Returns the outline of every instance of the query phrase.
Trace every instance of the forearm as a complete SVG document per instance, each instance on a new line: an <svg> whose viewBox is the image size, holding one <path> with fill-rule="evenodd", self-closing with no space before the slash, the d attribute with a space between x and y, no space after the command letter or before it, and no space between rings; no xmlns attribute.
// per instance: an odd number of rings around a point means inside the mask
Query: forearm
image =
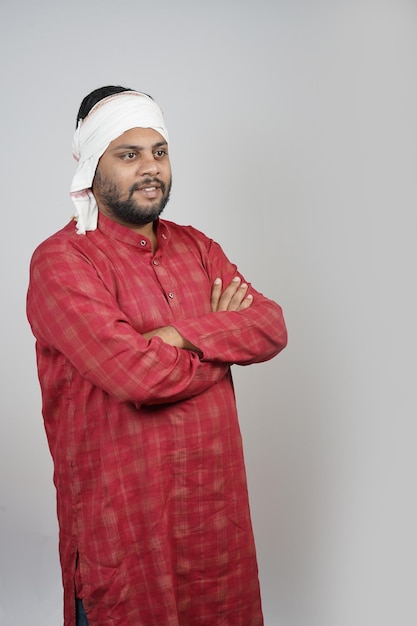
<svg viewBox="0 0 417 626"><path fill-rule="evenodd" d="M141 335L146 339L150 339L153 337L160 337L163 341L169 345L180 349L193 351L200 355L201 357L201 353L200 349L185 338L177 331L175 327L171 325L172 326L167 326L158 328Z"/></svg>
<svg viewBox="0 0 417 626"><path fill-rule="evenodd" d="M175 328L184 338L199 349L203 360L243 365L267 360L278 354L287 344L287 333L281 307L253 288L238 271L237 267L228 260L221 248L216 242L209 240L204 258L204 265L212 285L211 296L211 313L207 312L200 316L174 322Z"/></svg>
<svg viewBox="0 0 417 626"><path fill-rule="evenodd" d="M254 305L243 311L225 311L209 313L203 317L185 320L175 324L176 330L191 343L199 348L202 360L244 365L268 360L274 357L287 345L287 331L280 306L269 300L264 299L260 305L256 306L257 297L264 297L254 294Z"/></svg>
<svg viewBox="0 0 417 626"><path fill-rule="evenodd" d="M225 363L202 362L196 352L176 348L168 344L156 336L149 341L147 348L135 354L131 352L125 364L120 364L126 373L122 384L115 388L116 376L114 376L108 392L122 400L133 402L137 405L143 404L148 405L170 403L187 399L200 394L221 380L227 373L229 368ZM90 372L89 376L96 379L96 384L103 387L103 377L101 372Z"/></svg>
<svg viewBox="0 0 417 626"><path fill-rule="evenodd" d="M173 323L174 325L156 329L143 335L147 338L157 336L170 345L179 348L196 352L202 360L244 365L268 360L276 355L287 345L287 333L281 307L254 290L248 294L249 286L236 275L223 291L221 279L214 280L211 296L212 312L198 318L188 319Z"/></svg>

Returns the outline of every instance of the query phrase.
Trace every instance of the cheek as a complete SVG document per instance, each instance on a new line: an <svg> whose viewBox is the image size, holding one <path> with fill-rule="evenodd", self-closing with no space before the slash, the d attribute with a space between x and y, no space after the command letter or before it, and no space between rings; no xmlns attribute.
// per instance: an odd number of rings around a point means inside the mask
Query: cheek
<svg viewBox="0 0 417 626"><path fill-rule="evenodd" d="M168 161L168 164L164 164L163 168L161 171L166 181L170 181L171 179L172 174L171 171L170 163Z"/></svg>
<svg viewBox="0 0 417 626"><path fill-rule="evenodd" d="M114 165L103 168L99 170L100 177L103 182L122 189L130 187L133 183L135 178L133 173L124 168L120 168Z"/></svg>

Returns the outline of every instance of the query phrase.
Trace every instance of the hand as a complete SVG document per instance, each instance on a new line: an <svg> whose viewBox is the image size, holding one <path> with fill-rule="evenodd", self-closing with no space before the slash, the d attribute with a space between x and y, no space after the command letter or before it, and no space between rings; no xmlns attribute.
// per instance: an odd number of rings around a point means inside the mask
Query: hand
<svg viewBox="0 0 417 626"><path fill-rule="evenodd" d="M148 332L142 335L144 338L149 340L152 337L157 336L161 338L164 342L174 347L182 349L189 350L193 351L197 353L202 353L199 349L188 341L172 326L164 326L166 327L161 327Z"/></svg>
<svg viewBox="0 0 417 626"><path fill-rule="evenodd" d="M224 311L241 311L250 307L253 301L253 297L251 294L247 295L248 285L245 283L241 283L241 280L237 275L222 292L222 282L220 278L217 278L214 282L211 295L211 306L213 312Z"/></svg>

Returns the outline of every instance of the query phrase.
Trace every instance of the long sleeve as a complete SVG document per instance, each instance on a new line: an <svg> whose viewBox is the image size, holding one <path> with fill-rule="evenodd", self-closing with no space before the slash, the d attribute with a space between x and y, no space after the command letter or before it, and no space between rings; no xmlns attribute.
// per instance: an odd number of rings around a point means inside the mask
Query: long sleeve
<svg viewBox="0 0 417 626"><path fill-rule="evenodd" d="M277 354L287 345L287 332L281 308L278 304L267 298L250 286L249 292L254 296L253 303L249 308L239 312L228 311L220 312L211 312L199 317L190 318L174 323L175 327L184 337L201 350L202 360L244 365L269 360ZM239 276L245 282L244 278L238 271L236 266L229 261L219 245L211 240L205 262L212 284L216 277L221 277L224 287L231 281L234 276Z"/></svg>
<svg viewBox="0 0 417 626"><path fill-rule="evenodd" d="M31 275L27 306L28 317L40 351L61 354L71 363L82 376L120 401L128 401L138 404L149 404L175 401L191 397L202 392L220 380L227 373L227 368L219 364L202 363L195 353L171 347L156 337L147 342L132 326L131 322L119 307L113 295L99 277L91 262L77 251L54 249L53 245L46 245L35 253L31 266Z"/></svg>

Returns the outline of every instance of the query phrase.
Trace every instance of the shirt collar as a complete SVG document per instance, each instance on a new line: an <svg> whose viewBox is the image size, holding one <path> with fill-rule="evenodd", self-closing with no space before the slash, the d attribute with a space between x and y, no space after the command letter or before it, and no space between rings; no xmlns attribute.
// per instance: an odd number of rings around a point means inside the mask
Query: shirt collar
<svg viewBox="0 0 417 626"><path fill-rule="evenodd" d="M134 246L145 251L148 251L152 248L149 240L146 236L120 224L112 220L103 214L99 212L98 219L98 229L105 235L112 238ZM157 241L158 249L162 249L167 245L170 235L169 227L163 220L159 219L156 221Z"/></svg>

